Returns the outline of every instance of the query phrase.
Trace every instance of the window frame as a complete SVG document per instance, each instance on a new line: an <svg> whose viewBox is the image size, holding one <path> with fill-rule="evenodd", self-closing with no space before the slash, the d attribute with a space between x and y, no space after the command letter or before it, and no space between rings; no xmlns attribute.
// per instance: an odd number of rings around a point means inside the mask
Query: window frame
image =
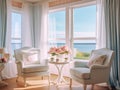
<svg viewBox="0 0 120 90"><path fill-rule="evenodd" d="M73 44L74 44L74 40L95 40L95 43L97 38L96 36L94 37L80 37L74 38L73 31L74 33L73 24L73 11L75 8L79 8L87 6L96 5L96 0L85 0L87 1L82 1L78 2L65 5L56 6L49 9L49 12L54 12L59 11L59 10L64 8L66 13L66 32L65 30L66 35L65 40L67 41L65 41L67 46L72 49L71 50L73 53L74 49ZM70 55L71 60L72 60L74 59L73 55L74 54ZM59 38L58 38L55 40L64 40ZM97 11L96 12L97 14ZM96 35L96 32L95 33Z"/></svg>

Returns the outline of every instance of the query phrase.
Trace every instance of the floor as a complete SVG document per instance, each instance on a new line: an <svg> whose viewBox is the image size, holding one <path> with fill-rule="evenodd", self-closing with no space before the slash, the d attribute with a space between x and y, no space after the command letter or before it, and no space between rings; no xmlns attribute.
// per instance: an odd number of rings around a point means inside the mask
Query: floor
<svg viewBox="0 0 120 90"><path fill-rule="evenodd" d="M2 87L0 87L0 90L83 90L83 86L80 84L74 81L73 82L72 86L70 89L69 85L62 84L62 85L57 86L51 83L50 87L48 84L48 82L45 77L44 80L37 79L40 77L36 77L38 78L31 78L27 80L28 86L27 87L23 87L23 81L21 77L18 82L17 84L16 82L16 78L9 79L7 80L3 80L8 83L8 86ZM94 85L93 90L109 90L109 88L103 84L99 85ZM91 86L89 84L87 87L87 90L91 90ZM67 81L70 81L68 80L70 79L66 78ZM51 76L55 78L57 76Z"/></svg>

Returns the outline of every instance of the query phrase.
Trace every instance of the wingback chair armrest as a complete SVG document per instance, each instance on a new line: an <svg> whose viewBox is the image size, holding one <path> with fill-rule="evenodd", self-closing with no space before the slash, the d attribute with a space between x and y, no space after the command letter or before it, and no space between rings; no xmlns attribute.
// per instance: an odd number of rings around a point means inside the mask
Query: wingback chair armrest
<svg viewBox="0 0 120 90"><path fill-rule="evenodd" d="M16 61L18 73L18 75L21 75L22 74L23 62L21 61Z"/></svg>
<svg viewBox="0 0 120 90"><path fill-rule="evenodd" d="M87 64L89 62L79 61L74 61L73 64L74 62L74 67L88 67Z"/></svg>
<svg viewBox="0 0 120 90"><path fill-rule="evenodd" d="M92 65L90 68L91 70L100 69L105 69L109 67L105 65L100 65L94 64L96 65Z"/></svg>
<svg viewBox="0 0 120 90"><path fill-rule="evenodd" d="M23 62L21 61L16 61L16 65L17 63L22 69L23 65Z"/></svg>
<svg viewBox="0 0 120 90"><path fill-rule="evenodd" d="M16 64L21 63L21 61L15 61Z"/></svg>
<svg viewBox="0 0 120 90"><path fill-rule="evenodd" d="M48 59L44 59L41 63L45 65L48 65Z"/></svg>
<svg viewBox="0 0 120 90"><path fill-rule="evenodd" d="M23 62L21 61L15 61L16 64L21 64L23 67Z"/></svg>
<svg viewBox="0 0 120 90"><path fill-rule="evenodd" d="M94 81L92 82L104 80L107 81L109 77L110 70L108 69L111 69L107 66L103 65L94 65L90 67L90 73L91 79Z"/></svg>

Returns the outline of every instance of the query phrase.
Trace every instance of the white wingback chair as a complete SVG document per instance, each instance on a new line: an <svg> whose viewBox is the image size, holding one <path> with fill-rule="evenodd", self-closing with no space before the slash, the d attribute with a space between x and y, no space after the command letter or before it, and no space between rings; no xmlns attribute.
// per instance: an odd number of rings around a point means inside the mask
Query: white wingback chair
<svg viewBox="0 0 120 90"><path fill-rule="evenodd" d="M86 90L86 85L90 85L91 84L93 88L94 83L95 84L101 83L108 82L110 71L111 65L114 58L114 51L104 48L101 49L95 50L94 49L91 53L91 55L94 53L101 55L106 55L106 59L104 63L105 64L100 65L98 64L94 64L90 67L87 66L87 62L77 61L74 62L74 67L70 69L71 77L73 79L84 85L84 90Z"/></svg>
<svg viewBox="0 0 120 90"><path fill-rule="evenodd" d="M49 81L49 75L48 68L49 70L47 59L42 61L41 63L40 58L40 49L29 47L22 47L24 48L16 49L14 52L16 61L18 73L18 76L16 80L17 82L20 75L21 76L24 78L24 86L28 85L26 83L26 77L34 76L38 75L43 76L45 75L48 76L48 83Z"/></svg>

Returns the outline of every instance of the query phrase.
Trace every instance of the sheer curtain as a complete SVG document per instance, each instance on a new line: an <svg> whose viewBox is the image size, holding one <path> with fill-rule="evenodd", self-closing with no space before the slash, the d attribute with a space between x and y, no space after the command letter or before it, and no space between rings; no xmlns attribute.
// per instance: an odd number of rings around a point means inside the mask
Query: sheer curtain
<svg viewBox="0 0 120 90"><path fill-rule="evenodd" d="M48 9L49 11L48 5L48 1L44 1L46 2L41 3L42 8L41 13L41 37L40 42L41 46L40 44L41 52L41 57L42 59L46 59L47 57L47 45L48 45L47 41L48 37L47 39L48 33L47 35L48 31ZM44 57L43 58L43 56L44 56Z"/></svg>
<svg viewBox="0 0 120 90"><path fill-rule="evenodd" d="M48 24L47 26L48 22L48 1L44 1L42 2L36 3L32 5L31 10L31 15L30 13L31 17L31 22L32 20L31 25L31 41L32 39L31 43L32 41L32 46L35 47L40 48L41 52L41 62L42 60L47 58L47 33L48 29L47 31Z"/></svg>
<svg viewBox="0 0 120 90"><path fill-rule="evenodd" d="M41 52L42 56L46 57L46 51L47 47L46 49L47 44L46 46L47 42L47 23L48 7L48 2L46 1L42 1L44 2L32 3L34 4L30 3L32 4L25 3L25 4L23 12L25 13L23 13L24 19L22 19L26 21L25 23L23 20L24 25L23 26L24 31L26 32L23 33L23 46L27 46L29 45L33 47L40 48L40 49L42 52L42 54ZM26 39L26 34L29 36ZM28 30L26 31L25 31L26 29ZM24 33L27 32L29 33L27 34L28 33ZM29 44L28 42L29 40Z"/></svg>
<svg viewBox="0 0 120 90"><path fill-rule="evenodd" d="M105 6L104 8L104 2L106 1L102 0L97 0L97 26L96 30L97 28L96 35L97 39L96 43L96 47L97 49L101 48L105 48L106 46L106 36L105 23L105 15L104 10Z"/></svg>
<svg viewBox="0 0 120 90"><path fill-rule="evenodd" d="M12 11L11 0L7 0L7 28L6 37L5 44L6 42L6 47L5 48L6 52L11 53L11 13ZM5 67L2 72L2 77L5 78L9 78L16 77L17 71L15 62L12 57L13 57L11 54L9 62L5 64Z"/></svg>
<svg viewBox="0 0 120 90"><path fill-rule="evenodd" d="M22 47L28 46L32 47L32 40L33 42L31 35L31 30L33 27L33 23L32 18L33 18L31 14L32 14L32 12L33 8L32 10L33 5L32 4L28 2L24 2L23 4L22 13Z"/></svg>
<svg viewBox="0 0 120 90"><path fill-rule="evenodd" d="M32 23L31 28L31 32L32 42L32 46L38 48L40 48L40 44L41 32L41 17L42 13L41 10L42 8L40 3L36 3L32 5L31 10L32 8L31 15L31 21L32 19L31 25Z"/></svg>

